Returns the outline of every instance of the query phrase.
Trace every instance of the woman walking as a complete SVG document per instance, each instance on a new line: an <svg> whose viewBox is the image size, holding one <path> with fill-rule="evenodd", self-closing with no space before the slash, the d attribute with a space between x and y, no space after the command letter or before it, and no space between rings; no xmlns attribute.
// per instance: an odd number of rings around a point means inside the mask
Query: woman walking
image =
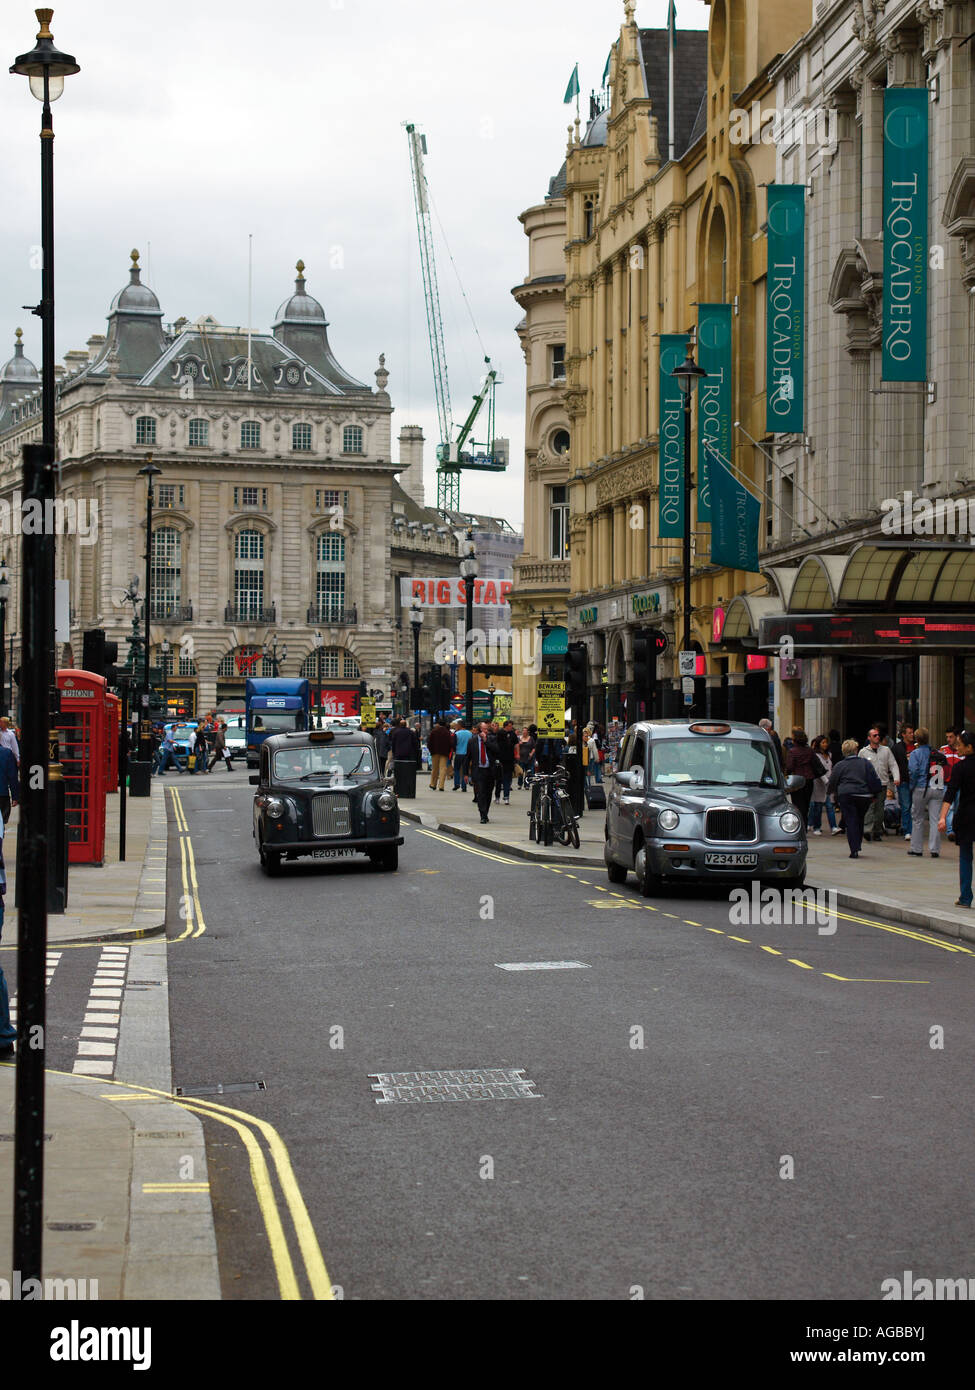
<svg viewBox="0 0 975 1390"><path fill-rule="evenodd" d="M931 857L940 857L939 815L945 788L946 759L941 752L930 747L928 728L920 727L913 733L914 744L907 758L907 767L910 798L910 848L908 854L915 857L922 857L925 822L929 823L929 850Z"/></svg>
<svg viewBox="0 0 975 1390"><path fill-rule="evenodd" d="M803 826L808 822L809 808L815 780L825 774L825 768L809 746L807 736L803 728L795 727L792 732L792 743L786 754L785 771L787 776L800 776L805 779L803 787L793 791L791 795L793 804L802 818Z"/></svg>
<svg viewBox="0 0 975 1390"><path fill-rule="evenodd" d="M824 774L814 780L809 811L808 828L812 834L822 835L822 815L825 808L829 826L833 835L841 833L837 827L833 802L827 791L827 783L833 767L833 760L829 751L829 738L825 735L821 735L814 739L811 747L813 752L819 759L824 768Z"/></svg>
<svg viewBox="0 0 975 1390"><path fill-rule="evenodd" d="M960 891L954 906L971 909L973 893L973 842L975 838L975 731L966 727L956 738L955 750L961 755L961 759L952 770L948 785L945 790L938 827L940 833L945 833L948 810L958 797L953 820L955 840L958 846Z"/></svg>
<svg viewBox="0 0 975 1390"><path fill-rule="evenodd" d="M843 757L833 768L827 783L827 793L833 795L840 807L849 845L851 858L858 858L863 837L863 818L874 797L882 788L881 782L871 763L859 757L859 745L855 739L847 739L842 744Z"/></svg>

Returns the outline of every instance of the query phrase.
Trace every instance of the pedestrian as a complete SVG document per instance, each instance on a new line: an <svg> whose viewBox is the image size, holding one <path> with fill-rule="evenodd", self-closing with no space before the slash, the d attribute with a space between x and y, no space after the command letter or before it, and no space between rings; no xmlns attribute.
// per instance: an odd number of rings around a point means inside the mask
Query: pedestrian
<svg viewBox="0 0 975 1390"><path fill-rule="evenodd" d="M207 772L211 772L218 759L223 758L227 772L232 772L231 753L226 743L226 723L220 723L215 730L211 754L207 766Z"/></svg>
<svg viewBox="0 0 975 1390"><path fill-rule="evenodd" d="M856 739L847 739L841 746L843 757L833 768L827 782L827 792L835 798L840 807L847 836L851 858L859 857L863 836L862 826L864 813L872 806L876 797L883 794L884 788L872 762L860 756Z"/></svg>
<svg viewBox="0 0 975 1390"><path fill-rule="evenodd" d="M469 756L472 777L481 823L487 824L499 753L498 742L491 734L489 724L485 721L480 724L476 737L472 739Z"/></svg>
<svg viewBox="0 0 975 1390"><path fill-rule="evenodd" d="M390 733L385 718L380 716L373 736L375 741L378 766L383 769L384 773L388 773L388 763L390 755Z"/></svg>
<svg viewBox="0 0 975 1390"><path fill-rule="evenodd" d="M526 775L530 772L532 752L532 742L526 725L520 732L518 741L517 756L517 766L518 790L523 789Z"/></svg>
<svg viewBox="0 0 975 1390"><path fill-rule="evenodd" d="M940 853L940 838L938 823L945 789L947 760L942 753L929 747L929 730L920 726L912 736L916 741L908 761L909 788L912 799L912 832L909 856L922 857L925 820L929 825L929 851L931 857L938 858Z"/></svg>
<svg viewBox="0 0 975 1390"><path fill-rule="evenodd" d="M510 794L518 745L518 737L512 721L509 719L504 721L503 727L497 735L497 741L499 753L499 765L501 777L501 791L504 805L510 805Z"/></svg>
<svg viewBox="0 0 975 1390"><path fill-rule="evenodd" d="M596 723L592 723L588 726L589 732L589 765L593 781L598 784L603 782L603 773L602 766L605 756L603 737L601 727Z"/></svg>
<svg viewBox="0 0 975 1390"><path fill-rule="evenodd" d="M900 774L892 751L883 741L881 726L875 725L868 731L868 743L859 751L859 757L871 764L880 781L880 789L876 792L864 822L863 837L866 841L880 841L884 832L884 800L896 800Z"/></svg>
<svg viewBox="0 0 975 1390"><path fill-rule="evenodd" d="M190 730L188 737L188 746L187 767L190 774L195 775L202 761L201 751L205 749L205 743L198 727ZM205 761L202 768L205 769Z"/></svg>
<svg viewBox="0 0 975 1390"><path fill-rule="evenodd" d="M427 740L427 745L430 752L432 762L429 788L443 793L450 764L452 737L445 718L439 717L431 730Z"/></svg>
<svg viewBox="0 0 975 1390"><path fill-rule="evenodd" d="M159 775L164 775L171 761L178 772L182 776L183 770L180 766L177 758L172 726L170 725L165 727L159 751L159 761L156 771Z"/></svg>
<svg viewBox="0 0 975 1390"><path fill-rule="evenodd" d="M959 896L954 906L970 909L972 905L973 855L973 842L975 838L975 731L967 728L956 735L955 749L961 757L952 770L948 785L945 790L938 826L939 832L945 833L949 807L955 803L954 834L959 852Z"/></svg>
<svg viewBox="0 0 975 1390"><path fill-rule="evenodd" d="M12 805L17 805L20 796L19 773L17 761L11 749L7 746L0 745L0 812L4 826L9 818Z"/></svg>
<svg viewBox="0 0 975 1390"><path fill-rule="evenodd" d="M787 776L801 776L804 780L803 786L792 791L791 796L792 802L802 818L803 827L808 823L810 803L816 779L827 775L827 771L823 763L808 745L808 738L802 727L795 727L792 731L791 746L786 754L785 772Z"/></svg>
<svg viewBox="0 0 975 1390"><path fill-rule="evenodd" d="M843 758L842 747L842 738L839 730L830 729L827 736L828 744L828 751L831 761L834 766Z"/></svg>
<svg viewBox="0 0 975 1390"><path fill-rule="evenodd" d="M825 809L832 836L840 833L836 821L833 801L827 790L828 780L833 768L833 760L829 751L829 741L827 735L820 735L814 739L811 745L812 751L824 768L823 774L814 779L808 817L808 830L815 835L822 835L822 816Z"/></svg>
<svg viewBox="0 0 975 1390"><path fill-rule="evenodd" d="M0 968L0 1061L9 1061L13 1056L16 1037L16 1028L11 1024L8 987L2 968ZM0 821L0 936L1 938L4 918L4 898L6 890L6 880L3 853L3 839L5 832L4 823Z"/></svg>
<svg viewBox="0 0 975 1390"><path fill-rule="evenodd" d="M19 766L20 758L20 751L16 733L11 725L9 717L0 715L0 747L10 748Z"/></svg>
<svg viewBox="0 0 975 1390"><path fill-rule="evenodd" d="M783 748L778 734L775 730L771 720L767 718L764 718L759 721L759 727L764 729L769 735L774 745L779 762L780 768L784 765L783 756Z"/></svg>
<svg viewBox="0 0 975 1390"><path fill-rule="evenodd" d="M946 729L945 742L938 750L946 757L946 786L950 779L950 775L957 763L961 761L961 756L957 746L960 729L954 726ZM953 822L955 805L953 802L947 814L947 837L949 841L954 841Z"/></svg>
<svg viewBox="0 0 975 1390"><path fill-rule="evenodd" d="M898 794L901 817L901 830L906 840L911 840L912 818L912 793L909 783L909 774L908 761L916 746L914 727L904 722L901 726L899 739L894 743L892 751L897 762L900 779Z"/></svg>
<svg viewBox="0 0 975 1390"><path fill-rule="evenodd" d="M457 721L454 731L455 744L454 749L454 791L461 790L466 792L468 785L468 776L469 748L473 734L464 721Z"/></svg>

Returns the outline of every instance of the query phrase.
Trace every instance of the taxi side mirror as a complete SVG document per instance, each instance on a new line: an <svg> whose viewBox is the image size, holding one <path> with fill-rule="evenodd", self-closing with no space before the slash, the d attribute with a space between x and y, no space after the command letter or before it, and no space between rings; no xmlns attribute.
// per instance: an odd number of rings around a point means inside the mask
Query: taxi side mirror
<svg viewBox="0 0 975 1390"><path fill-rule="evenodd" d="M788 792L799 790L805 786L806 780L802 775L791 774L787 777L785 785Z"/></svg>
<svg viewBox="0 0 975 1390"><path fill-rule="evenodd" d="M255 786L260 784L260 779L259 775L250 775L248 779L250 785L255 785Z"/></svg>

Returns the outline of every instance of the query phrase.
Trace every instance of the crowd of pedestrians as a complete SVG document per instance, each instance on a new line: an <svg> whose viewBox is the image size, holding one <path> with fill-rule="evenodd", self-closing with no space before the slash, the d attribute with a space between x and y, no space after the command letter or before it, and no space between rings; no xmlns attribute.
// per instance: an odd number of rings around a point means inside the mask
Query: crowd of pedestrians
<svg viewBox="0 0 975 1390"><path fill-rule="evenodd" d="M190 775L211 773L218 761L222 761L228 773L233 770L232 753L226 739L227 723L212 710L205 719L189 730L185 753L180 749L175 740L175 725L158 723L153 728L153 774L164 774L172 765L179 774L186 773Z"/></svg>
<svg viewBox="0 0 975 1390"><path fill-rule="evenodd" d="M872 725L862 746L853 738L841 741L837 729L809 740L804 729L794 727L790 737L781 741L768 720L761 721L776 745L785 775L803 779L789 794L812 836L823 835L823 811L831 834L846 833L851 858L859 858L863 843L903 838L910 857L923 857L925 840L930 858L940 858L942 835L958 844L960 887L956 907L972 907L973 841L975 837L975 729L948 728L943 745L934 747L929 728L902 723L896 740L889 737L883 724Z"/></svg>

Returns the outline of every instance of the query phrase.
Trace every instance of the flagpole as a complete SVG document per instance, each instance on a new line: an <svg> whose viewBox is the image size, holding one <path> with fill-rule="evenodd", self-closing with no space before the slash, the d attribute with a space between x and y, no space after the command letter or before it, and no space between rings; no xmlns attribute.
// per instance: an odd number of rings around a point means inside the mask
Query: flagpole
<svg viewBox="0 0 975 1390"><path fill-rule="evenodd" d="M249 244L248 253L248 312L247 351L247 391L251 391L252 361L252 240L252 234L249 234L248 239Z"/></svg>
<svg viewBox="0 0 975 1390"><path fill-rule="evenodd" d="M676 36L675 32L676 16L674 0L671 0L668 19L669 38L668 47L669 98L668 115L668 153L669 159L672 163L675 158L675 48Z"/></svg>

